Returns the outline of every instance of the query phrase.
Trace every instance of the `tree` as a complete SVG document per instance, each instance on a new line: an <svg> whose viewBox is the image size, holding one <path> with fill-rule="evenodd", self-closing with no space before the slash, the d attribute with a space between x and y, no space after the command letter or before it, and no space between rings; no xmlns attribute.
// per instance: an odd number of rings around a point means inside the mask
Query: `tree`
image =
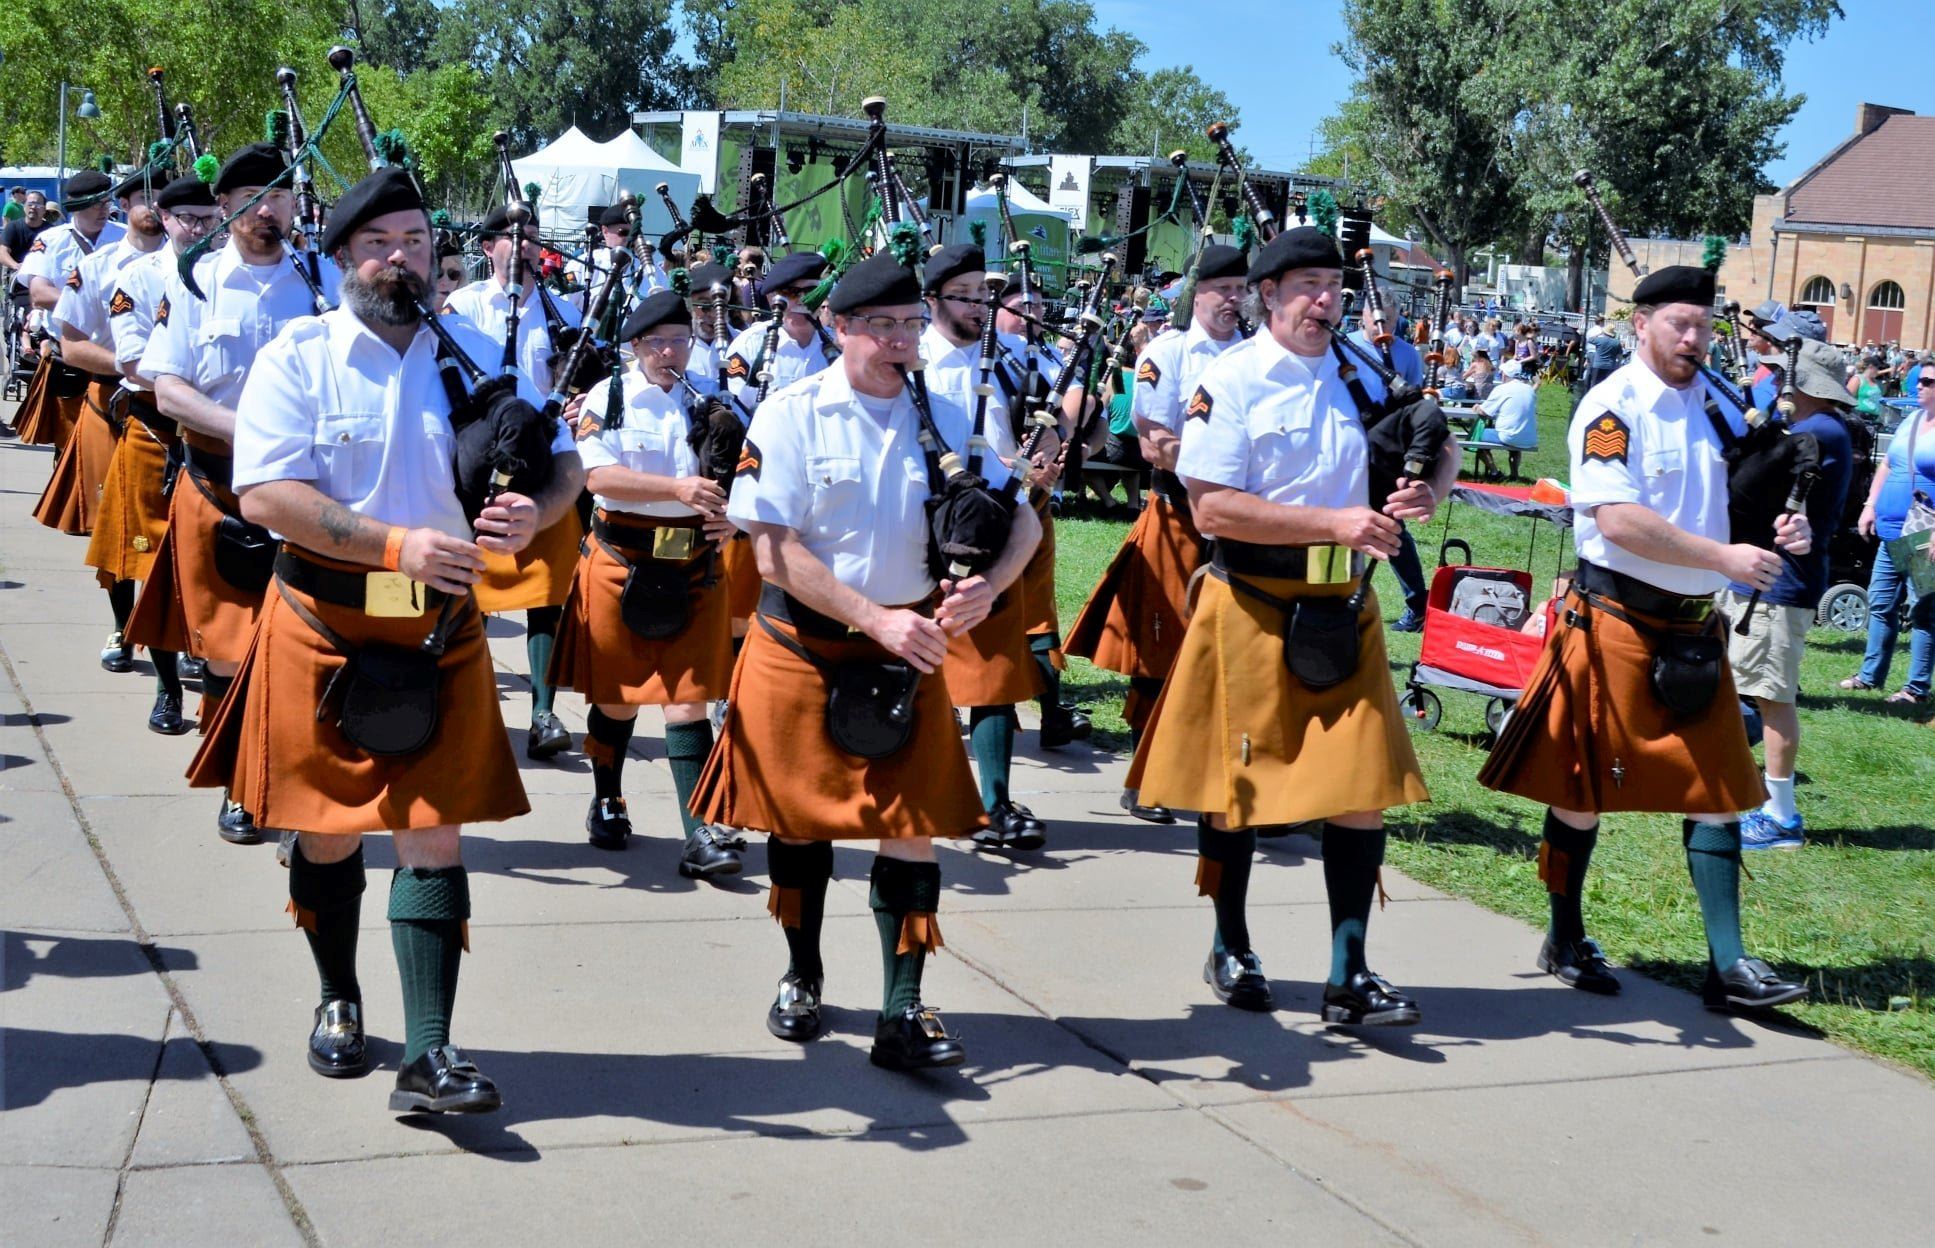
<svg viewBox="0 0 1935 1248"><path fill-rule="evenodd" d="M1187 151L1191 160L1213 162L1217 155L1215 146L1207 139L1206 130L1212 123L1235 121L1237 112L1226 96L1197 77L1192 65L1179 68L1163 68L1150 73L1134 91L1134 101L1120 117L1108 138L1107 152L1165 157L1178 148Z"/></svg>
<svg viewBox="0 0 1935 1248"><path fill-rule="evenodd" d="M372 63L406 73L425 66L441 22L441 13L434 0L347 0L343 25L363 58Z"/></svg>

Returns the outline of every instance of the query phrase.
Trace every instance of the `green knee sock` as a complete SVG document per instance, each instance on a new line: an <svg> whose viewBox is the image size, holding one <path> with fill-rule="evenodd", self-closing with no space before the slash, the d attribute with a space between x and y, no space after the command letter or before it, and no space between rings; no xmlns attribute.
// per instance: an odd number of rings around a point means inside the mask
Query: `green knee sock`
<svg viewBox="0 0 1935 1248"><path fill-rule="evenodd" d="M665 725L665 742L668 761L675 787L684 834L688 841L702 825L700 818L689 809L690 800L713 744L713 729L708 719L701 719L695 722Z"/></svg>
<svg viewBox="0 0 1935 1248"><path fill-rule="evenodd" d="M879 856L872 867L870 900L882 946L883 964L883 993L882 1018L897 1018L920 1001L920 989L926 951L925 944L917 940L906 954L899 951L904 919L911 913L933 914L937 909L940 890L940 873L938 863L919 863Z"/></svg>
<svg viewBox="0 0 1935 1248"><path fill-rule="evenodd" d="M149 654L155 669L158 692L170 694L179 700L182 696L182 686L178 666L179 658L176 651L157 650L150 648Z"/></svg>
<svg viewBox="0 0 1935 1248"><path fill-rule="evenodd" d="M1723 970L1745 956L1739 909L1741 839L1738 823L1712 823L1683 820L1683 837L1689 873L1702 911L1713 965Z"/></svg>
<svg viewBox="0 0 1935 1248"><path fill-rule="evenodd" d="M398 868L393 875L388 912L401 983L406 1031L404 1063L412 1062L432 1047L448 1044L463 943L463 926L470 912L466 869L460 866L440 869Z"/></svg>
<svg viewBox="0 0 1935 1248"><path fill-rule="evenodd" d="M826 896L833 868L833 844L823 841L801 845L790 844L775 838L768 841L768 869L770 882L776 893L771 908L780 921L789 949L789 971L807 979L821 979L825 976L820 947Z"/></svg>
<svg viewBox="0 0 1935 1248"><path fill-rule="evenodd" d="M969 718L971 751L975 761L984 807L991 811L999 804L1009 800L1009 779L1015 732L1016 719L1012 706L972 707Z"/></svg>
<svg viewBox="0 0 1935 1248"><path fill-rule="evenodd" d="M1219 831L1211 827L1206 817L1198 817L1199 883L1212 897L1217 922L1213 947L1219 955L1226 953L1243 954L1253 950L1247 923L1247 892L1257 841L1254 829Z"/></svg>
<svg viewBox="0 0 1935 1248"><path fill-rule="evenodd" d="M344 1000L362 1002L356 967L361 900L367 884L362 849L337 862L319 865L305 858L298 843L291 851L288 879L289 892L318 971L321 1001Z"/></svg>
<svg viewBox="0 0 1935 1248"><path fill-rule="evenodd" d="M1061 675L1051 660L1051 653L1059 643L1059 638L1051 633L1031 635L1028 641L1031 655L1043 679L1044 689L1037 699L1038 706L1044 716L1060 713L1060 697Z"/></svg>
<svg viewBox="0 0 1935 1248"><path fill-rule="evenodd" d="M1550 911L1549 935L1555 941L1576 941L1585 937L1582 910L1583 886L1598 836L1598 826L1580 831L1564 823L1548 810L1545 819L1539 866L1541 878L1547 885Z"/></svg>
<svg viewBox="0 0 1935 1248"><path fill-rule="evenodd" d="M1324 870L1333 935L1332 964L1328 982L1342 986L1352 974L1368 969L1364 950L1367 924L1376 890L1378 871L1384 860L1386 834L1382 828L1370 831L1343 828L1326 821L1321 836Z"/></svg>
<svg viewBox="0 0 1935 1248"><path fill-rule="evenodd" d="M547 607L530 609L526 613L527 652L532 690L533 717L553 712L554 694L549 671L557 632L562 618L562 608Z"/></svg>

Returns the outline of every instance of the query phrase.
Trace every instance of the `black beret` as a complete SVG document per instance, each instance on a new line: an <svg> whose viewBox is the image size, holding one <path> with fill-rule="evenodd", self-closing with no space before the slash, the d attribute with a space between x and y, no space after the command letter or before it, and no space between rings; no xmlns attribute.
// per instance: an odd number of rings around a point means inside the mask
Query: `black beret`
<svg viewBox="0 0 1935 1248"><path fill-rule="evenodd" d="M660 325L669 324L689 327L692 323L692 317L684 298L669 289L654 292L642 300L625 322L620 331L621 341L630 342Z"/></svg>
<svg viewBox="0 0 1935 1248"><path fill-rule="evenodd" d="M412 176L402 167L389 166L370 173L349 190L335 205L330 213L320 241L320 249L324 254L332 253L347 243L356 229L377 217L396 212L425 210L424 202Z"/></svg>
<svg viewBox="0 0 1935 1248"><path fill-rule="evenodd" d="M1208 281L1226 278L1245 278L1248 274L1248 262L1243 252L1236 247L1220 244L1211 244L1204 249L1198 276L1198 281Z"/></svg>
<svg viewBox="0 0 1935 1248"><path fill-rule="evenodd" d="M689 271L690 289L695 295L709 290L716 285L730 290L733 278L731 270L723 265L715 263L707 263L694 267Z"/></svg>
<svg viewBox="0 0 1935 1248"><path fill-rule="evenodd" d="M510 233L510 226L507 203L498 203L485 218L480 227L481 236L487 240ZM539 217L536 209L531 209L528 224L533 230L538 228Z"/></svg>
<svg viewBox="0 0 1935 1248"><path fill-rule="evenodd" d="M62 187L61 206L64 212L86 207L98 201L110 191L114 184L107 175L96 170L85 170L68 178Z"/></svg>
<svg viewBox="0 0 1935 1248"><path fill-rule="evenodd" d="M1003 289L1000 296L1000 301L1004 306L1011 302L1019 299L1025 294L1032 294L1046 301L1046 294L1037 277L1024 283L1018 270L1011 276L1009 283Z"/></svg>
<svg viewBox="0 0 1935 1248"><path fill-rule="evenodd" d="M837 283L828 301L828 306L834 313L845 314L864 307L918 304L922 296L920 285L912 272L887 252L882 251L854 266Z"/></svg>
<svg viewBox="0 0 1935 1248"><path fill-rule="evenodd" d="M126 198L146 190L152 194L153 189L161 184L161 179L154 176L154 172L146 164L138 167L127 177L113 187L111 194L116 199Z"/></svg>
<svg viewBox="0 0 1935 1248"><path fill-rule="evenodd" d="M284 151L275 144L261 142L244 146L229 157L222 166L213 184L213 192L220 194L241 187L264 187L276 182L287 170Z"/></svg>
<svg viewBox="0 0 1935 1248"><path fill-rule="evenodd" d="M1665 267L1642 279L1635 287L1632 298L1636 305L1692 304L1710 308L1714 302L1716 291L1715 275L1702 266L1674 265Z"/></svg>
<svg viewBox="0 0 1935 1248"><path fill-rule="evenodd" d="M598 218L598 225L603 226L617 226L629 224L629 215L625 206L622 202L607 206Z"/></svg>
<svg viewBox="0 0 1935 1248"><path fill-rule="evenodd" d="M208 184L192 174L174 179L163 186L156 198L156 206L164 211L182 207L194 207L213 208L215 204L214 196Z"/></svg>
<svg viewBox="0 0 1935 1248"><path fill-rule="evenodd" d="M969 243L951 245L939 249L926 261L923 271L923 287L929 294L938 291L946 282L965 274L984 272L986 268L986 259L981 247Z"/></svg>
<svg viewBox="0 0 1935 1248"><path fill-rule="evenodd" d="M1337 243L1332 237L1316 227L1305 226L1286 231L1274 239L1260 251L1247 273L1248 281L1253 284L1277 277L1287 271L1306 268L1342 269L1343 259Z"/></svg>
<svg viewBox="0 0 1935 1248"><path fill-rule="evenodd" d="M760 282L758 288L761 294L775 292L807 280L817 281L823 274L828 263L825 257L815 252L804 251L793 253L774 262Z"/></svg>

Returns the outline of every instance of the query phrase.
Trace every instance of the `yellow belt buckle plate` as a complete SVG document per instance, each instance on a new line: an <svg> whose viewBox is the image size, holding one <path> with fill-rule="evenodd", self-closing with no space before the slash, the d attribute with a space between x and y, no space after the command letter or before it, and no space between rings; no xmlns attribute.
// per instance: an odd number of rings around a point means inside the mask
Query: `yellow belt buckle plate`
<svg viewBox="0 0 1935 1248"><path fill-rule="evenodd" d="M1351 579L1352 551L1347 547L1336 545L1320 545L1307 548L1306 583L1313 585L1329 585L1349 583Z"/></svg>
<svg viewBox="0 0 1935 1248"><path fill-rule="evenodd" d="M414 618L425 614L423 587L399 572L382 571L365 574L365 615L377 618Z"/></svg>
<svg viewBox="0 0 1935 1248"><path fill-rule="evenodd" d="M660 527L654 530L652 553L653 559L673 561L688 559L692 557L696 545L697 531L689 528Z"/></svg>

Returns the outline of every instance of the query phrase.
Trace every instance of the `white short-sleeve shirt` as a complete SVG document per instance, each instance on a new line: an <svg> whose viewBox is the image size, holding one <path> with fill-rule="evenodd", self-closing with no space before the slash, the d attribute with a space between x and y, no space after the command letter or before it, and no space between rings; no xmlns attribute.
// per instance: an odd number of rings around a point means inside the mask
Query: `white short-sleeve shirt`
<svg viewBox="0 0 1935 1248"><path fill-rule="evenodd" d="M1206 366L1242 340L1237 334L1223 341L1210 336L1198 321L1186 331L1166 330L1146 345L1136 365L1132 407L1134 417L1179 435L1183 432L1184 408Z"/></svg>
<svg viewBox="0 0 1935 1248"><path fill-rule="evenodd" d="M1711 392L1733 433L1745 432L1739 410L1700 377L1684 390L1671 387L1636 356L1588 392L1573 417L1568 436L1576 547L1579 558L1636 578L1663 591L1689 596L1712 594L1725 586L1728 578L1715 571L1660 563L1634 554L1605 537L1595 519L1597 506L1635 502L1687 532L1723 543L1729 542L1728 477L1721 440L1704 408Z"/></svg>
<svg viewBox="0 0 1935 1248"><path fill-rule="evenodd" d="M586 396L585 414L596 414L604 422L599 431L577 443L587 474L600 467L615 466L646 474L677 478L699 475L702 468L690 442L691 422L683 389L675 385L670 392L646 380L637 368L630 368L623 374L623 419L616 429L610 423L610 385L602 383ZM607 510L663 517L689 517L698 513L676 501L645 502L613 499L598 493L597 504Z"/></svg>
<svg viewBox="0 0 1935 1248"><path fill-rule="evenodd" d="M930 393L944 394L968 413L971 421L979 400L975 388L978 383L981 357L979 338L965 345L956 346L931 322L920 339L919 348L925 364L923 375ZM1012 462L1018 452L1009 402L991 368L989 381L992 388L982 422L982 434L989 448L1006 461Z"/></svg>
<svg viewBox="0 0 1935 1248"><path fill-rule="evenodd" d="M155 328L157 309L170 277L175 273L180 254L171 243L135 260L120 270L116 277L116 287L109 300L109 320L114 340L116 363L122 365L137 365L142 358ZM123 386L145 394L151 387L124 377Z"/></svg>
<svg viewBox="0 0 1935 1248"><path fill-rule="evenodd" d="M96 249L71 270L63 281L60 296L51 318L57 333L64 327L72 329L95 345L112 350L114 345L110 308L121 271L153 254L135 251L125 239Z"/></svg>
<svg viewBox="0 0 1935 1248"><path fill-rule="evenodd" d="M759 320L735 335L726 349L726 374L730 391L749 411L756 412L760 369L767 323ZM773 362L773 377L768 397L794 382L824 370L831 362L817 333L801 346L783 328L779 334Z"/></svg>
<svg viewBox="0 0 1935 1248"><path fill-rule="evenodd" d="M63 282L84 257L119 241L125 235L125 225L109 219L94 240L89 240L78 232L72 222L63 222L45 230L36 238L15 273L15 280L24 288L30 288L30 278L41 277L58 284Z"/></svg>
<svg viewBox="0 0 1935 1248"><path fill-rule="evenodd" d="M495 375L501 370L503 347L509 324L510 302L506 286L491 278L462 287L446 296L445 316L465 319L489 344L474 362L488 374ZM553 368L556 352L540 296L533 285L520 308L516 360L522 375L518 393L536 406L542 406L554 385ZM576 307L567 300L553 299L563 327L577 327L581 321Z"/></svg>
<svg viewBox="0 0 1935 1248"><path fill-rule="evenodd" d="M904 393L887 402L854 394L842 367L823 370L770 397L754 417L728 506L728 515L742 530L757 522L789 527L840 582L878 604L905 605L925 598L936 588L927 564L928 469L918 438L920 426L911 400ZM946 395L929 393L934 421L947 447L958 450L965 445L970 416ZM1010 476L1004 466L992 461L983 465L992 486L1005 489Z"/></svg>
<svg viewBox="0 0 1935 1248"><path fill-rule="evenodd" d="M1287 351L1267 331L1226 351L1204 369L1187 403L1176 472L1183 478L1242 490L1274 504L1330 508L1365 506L1368 500L1367 447L1361 419L1331 356L1303 357Z"/></svg>
<svg viewBox="0 0 1935 1248"><path fill-rule="evenodd" d="M314 315L313 296L286 256L264 266L245 263L232 244L198 260L192 272L206 299L195 298L174 270L168 273L163 293L157 304L154 324L137 371L151 382L161 375L178 376L211 401L232 408L237 403L250 369L258 355L290 322Z"/></svg>

